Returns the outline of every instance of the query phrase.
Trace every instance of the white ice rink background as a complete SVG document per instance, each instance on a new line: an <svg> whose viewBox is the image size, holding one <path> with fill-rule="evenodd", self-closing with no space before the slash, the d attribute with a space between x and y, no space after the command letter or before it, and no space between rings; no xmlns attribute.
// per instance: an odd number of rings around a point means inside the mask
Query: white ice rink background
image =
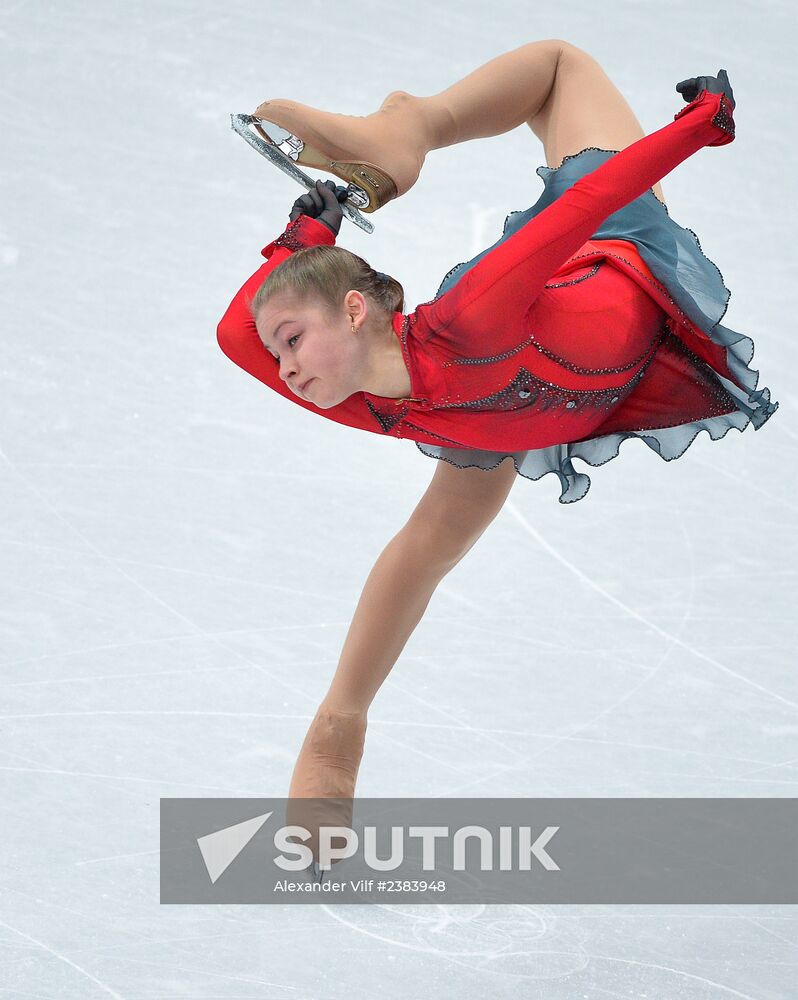
<svg viewBox="0 0 798 1000"><path fill-rule="evenodd" d="M284 796L302 738L332 675L363 582L383 547L405 522L437 466L411 443L352 430L293 406L233 365L216 346L215 327L237 288L263 262L259 250L282 231L299 189L231 132L228 116L278 96L349 114L371 114L391 90L435 94L498 54L538 38L565 38L598 58L649 132L666 125L683 103L675 82L727 68L737 100L735 143L701 150L662 181L671 217L695 232L733 294L723 323L755 340L754 368L781 408L761 430L732 431L715 443L702 433L681 459L666 464L640 441L626 441L617 460L588 471L593 485L584 501L560 506L557 477L517 481L501 514L442 584L371 709L359 796L795 796L798 779L798 689L795 653L797 456L795 178L798 172L794 9L791 4L609 2L378 4L7 1L0 6L0 275L3 319L0 340L0 786L0 998L152 1000L413 1000L431 996L608 1000L612 998L794 998L798 976L798 917L793 906L160 906L157 816L160 796ZM449 269L497 240L507 214L536 202L543 148L524 126L509 134L432 152L414 189L375 215L372 237L344 221L338 242L404 282L407 312L431 298Z"/></svg>

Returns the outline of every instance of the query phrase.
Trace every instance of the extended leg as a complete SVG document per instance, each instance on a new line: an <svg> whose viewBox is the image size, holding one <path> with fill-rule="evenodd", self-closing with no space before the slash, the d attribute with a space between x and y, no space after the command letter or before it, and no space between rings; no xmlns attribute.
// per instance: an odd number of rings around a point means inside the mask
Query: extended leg
<svg viewBox="0 0 798 1000"><path fill-rule="evenodd" d="M372 211L407 192L416 182L428 151L471 139L505 133L538 113L552 87L562 43L558 40L534 41L494 59L437 95L426 98L399 91L390 92L376 112L366 116L352 116L324 111L292 100L275 98L260 104L253 115L263 123L275 125L289 133L291 154L299 164L326 170L359 187L364 211ZM287 140L277 138L267 127L266 133L276 145Z"/></svg>
<svg viewBox="0 0 798 1000"><path fill-rule="evenodd" d="M557 38L528 43L496 57L438 94L420 98L404 91L391 91L377 111L367 116L342 115L279 98L264 102L254 111L254 117L288 131L297 163L326 170L361 188L364 211L372 211L408 191L415 184L428 152L473 139L502 134L525 122L543 142L549 164L557 167L565 154L591 145L621 150L645 135L627 102L594 59L575 46ZM659 183L653 191L663 201Z"/></svg>

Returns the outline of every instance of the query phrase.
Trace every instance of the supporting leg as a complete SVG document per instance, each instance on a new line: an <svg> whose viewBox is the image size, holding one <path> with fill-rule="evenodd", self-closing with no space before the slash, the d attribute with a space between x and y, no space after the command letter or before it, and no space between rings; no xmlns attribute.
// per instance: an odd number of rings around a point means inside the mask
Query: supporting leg
<svg viewBox="0 0 798 1000"><path fill-rule="evenodd" d="M512 460L506 460L493 470L457 469L441 461L428 488L405 527L387 545L370 572L352 620L330 688L309 729L295 766L289 793L290 798L352 797L366 734L368 709L423 615L439 583L479 539L501 509L517 476Z"/></svg>
<svg viewBox="0 0 798 1000"><path fill-rule="evenodd" d="M308 730L293 771L289 791L288 824L304 826L312 835L308 845L317 859L319 826L351 825L352 799L365 742L368 708L422 616L440 580L457 561L455 553L446 546L435 556L438 537L416 528L412 521L389 542L369 575L354 616L334 679Z"/></svg>

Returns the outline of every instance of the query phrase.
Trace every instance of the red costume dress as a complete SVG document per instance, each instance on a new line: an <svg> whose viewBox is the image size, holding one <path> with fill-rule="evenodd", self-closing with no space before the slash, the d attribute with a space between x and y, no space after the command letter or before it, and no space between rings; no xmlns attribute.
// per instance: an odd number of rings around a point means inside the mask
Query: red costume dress
<svg viewBox="0 0 798 1000"><path fill-rule="evenodd" d="M676 115L673 122L619 152L560 194L554 202L475 262L449 290L407 315L395 311L392 321L411 380L411 397L399 400L358 391L338 405L325 410L293 394L279 376L279 364L261 343L247 305L272 269L297 249L336 240L329 229L311 217L301 216L261 252L268 260L239 290L217 328L218 344L232 361L282 395L326 418L376 433L414 440L424 453L462 465L478 464L487 469L511 453L521 474L525 455L547 460L533 469L560 473L564 503L583 497L589 486L589 477L574 471L569 460L574 454L598 465L615 456L595 447L598 440L611 447L635 433L648 441L645 431L688 425L711 429L713 418L731 414L753 420L753 409L741 402L740 387L750 402L767 400L754 425L759 427L775 409L766 390L751 396L750 371L719 337L693 323L652 273L633 241L625 239L591 239L604 220L643 193L704 145L723 145L735 138L731 107L726 96L703 91ZM728 416L724 430L740 423ZM658 442L650 446L667 458ZM580 454L579 442L592 446Z"/></svg>

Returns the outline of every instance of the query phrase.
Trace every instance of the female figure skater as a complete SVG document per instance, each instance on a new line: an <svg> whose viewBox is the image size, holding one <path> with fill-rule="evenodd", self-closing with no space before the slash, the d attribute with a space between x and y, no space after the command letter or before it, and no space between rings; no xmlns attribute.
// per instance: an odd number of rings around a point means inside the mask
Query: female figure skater
<svg viewBox="0 0 798 1000"><path fill-rule="evenodd" d="M218 327L218 344L235 363L288 399L322 416L376 433L413 439L424 454L441 460L413 515L383 551L365 583L332 683L307 733L291 780L290 800L335 800L351 807L371 702L421 618L439 582L473 546L501 508L517 475L533 479L554 471L561 482L563 504L584 498L590 479L572 467L574 455L596 466L616 457L623 439L639 436L666 461L680 456L702 428L717 440L731 428L760 427L777 408L751 368L753 342L718 323L730 298L717 267L704 255L694 234L670 219L659 180L699 149L733 142L735 100L725 71L684 81L675 87L687 102L667 125L647 137L622 95L591 55L560 39L528 43L494 59L434 97L392 92L377 112L364 118L332 114L287 101L267 101L254 115L291 132L299 163L322 168L359 187L363 211L374 211L413 186L429 151L527 125L543 143L548 166L537 168L546 189L533 208L509 215L498 242L448 273L434 299L405 316L401 285L335 243L346 189L328 181L297 200L286 231L261 252L268 259L240 289ZM349 813L334 813L332 802L325 823L348 822Z"/></svg>

